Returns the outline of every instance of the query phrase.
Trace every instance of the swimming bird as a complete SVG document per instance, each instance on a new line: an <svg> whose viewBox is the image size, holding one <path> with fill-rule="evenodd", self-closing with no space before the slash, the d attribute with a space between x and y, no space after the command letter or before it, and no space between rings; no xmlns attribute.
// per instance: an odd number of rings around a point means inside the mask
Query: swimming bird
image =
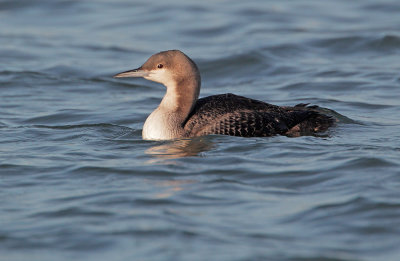
<svg viewBox="0 0 400 261"><path fill-rule="evenodd" d="M257 137L279 135L293 136L308 135L325 131L336 122L333 118L318 111L317 106L309 106L305 104L301 104L291 107L273 105L260 101L229 93L210 96L198 99L201 85L201 79L198 67L189 57L179 50L169 50L154 54L139 68L119 73L113 76L117 78L124 77L142 77L148 80L163 84L166 88L166 92L159 106L149 115L144 124L142 134L144 140L165 140L215 134L249 137Z"/></svg>

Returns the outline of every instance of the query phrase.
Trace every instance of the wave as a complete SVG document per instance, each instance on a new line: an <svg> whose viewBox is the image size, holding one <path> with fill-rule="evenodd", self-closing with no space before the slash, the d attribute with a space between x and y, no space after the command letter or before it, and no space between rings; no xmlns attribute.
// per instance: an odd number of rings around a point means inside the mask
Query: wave
<svg viewBox="0 0 400 261"><path fill-rule="evenodd" d="M310 45L318 48L324 50L340 54L346 53L363 52L377 52L386 54L400 51L400 37L395 35L388 34L383 36L378 37L374 36L349 36L328 38L320 40L312 41Z"/></svg>

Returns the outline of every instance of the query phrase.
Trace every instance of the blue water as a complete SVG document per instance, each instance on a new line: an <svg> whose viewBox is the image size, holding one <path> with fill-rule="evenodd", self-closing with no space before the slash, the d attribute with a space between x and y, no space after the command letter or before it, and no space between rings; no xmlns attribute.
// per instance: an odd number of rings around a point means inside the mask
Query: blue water
<svg viewBox="0 0 400 261"><path fill-rule="evenodd" d="M400 260L400 1L300 1L144 1L0 0L0 259L5 261L26 260L310 260ZM309 103L332 109L343 115L339 124L324 136L249 138L211 136L166 142L142 140L141 129L146 118L158 105L165 91L164 86L140 79L113 79L112 75L141 65L152 54L167 49L181 49L197 63L202 73L202 96L229 92L281 105Z"/></svg>

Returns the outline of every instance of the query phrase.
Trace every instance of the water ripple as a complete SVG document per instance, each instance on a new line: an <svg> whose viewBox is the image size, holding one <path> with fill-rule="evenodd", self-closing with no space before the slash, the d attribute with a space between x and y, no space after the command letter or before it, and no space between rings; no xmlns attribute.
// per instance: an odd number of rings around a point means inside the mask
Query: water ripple
<svg viewBox="0 0 400 261"><path fill-rule="evenodd" d="M350 36L334 38L330 38L316 41L312 44L315 46L325 50L329 50L330 52L339 53L364 52L369 52L374 51L382 53L396 52L400 50L400 37L393 35L387 35L377 38L378 37L359 36Z"/></svg>

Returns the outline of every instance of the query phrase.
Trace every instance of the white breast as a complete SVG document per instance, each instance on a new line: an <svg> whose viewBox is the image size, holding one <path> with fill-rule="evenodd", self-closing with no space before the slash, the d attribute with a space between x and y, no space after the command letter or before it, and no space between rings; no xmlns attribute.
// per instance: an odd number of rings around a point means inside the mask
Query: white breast
<svg viewBox="0 0 400 261"><path fill-rule="evenodd" d="M161 111L160 107L159 107L149 115L144 124L142 134L143 139L148 140L162 140L173 139L177 138L182 137L183 130L177 121L175 116Z"/></svg>

